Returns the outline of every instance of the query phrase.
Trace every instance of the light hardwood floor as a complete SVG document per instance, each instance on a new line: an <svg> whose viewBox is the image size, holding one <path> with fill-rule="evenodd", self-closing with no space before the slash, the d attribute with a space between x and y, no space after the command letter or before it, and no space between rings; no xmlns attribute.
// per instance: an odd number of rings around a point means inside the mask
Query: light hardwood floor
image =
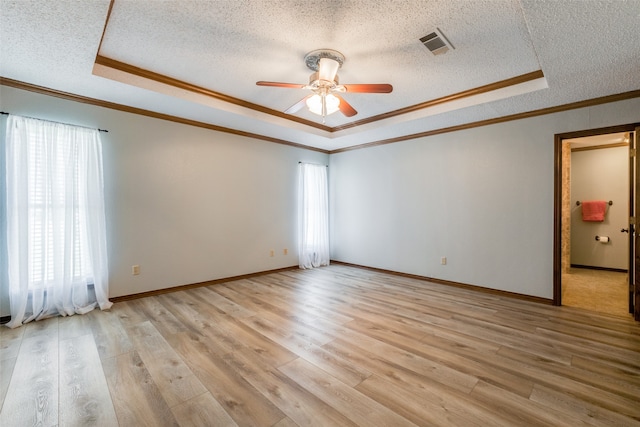
<svg viewBox="0 0 640 427"><path fill-rule="evenodd" d="M312 270L294 270L115 304L111 311L35 322L14 330L1 327L0 368L1 426L166 426L305 426L502 425L513 426L640 425L640 326L629 318L612 316L568 307L556 307L339 265Z"/></svg>

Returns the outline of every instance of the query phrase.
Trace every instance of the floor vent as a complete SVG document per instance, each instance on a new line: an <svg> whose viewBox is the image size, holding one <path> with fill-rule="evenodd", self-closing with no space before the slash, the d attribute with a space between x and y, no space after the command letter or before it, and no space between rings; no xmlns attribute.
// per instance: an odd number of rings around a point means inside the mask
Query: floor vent
<svg viewBox="0 0 640 427"><path fill-rule="evenodd" d="M454 49L453 45L449 42L439 29L436 29L435 31L419 39L424 45L427 49L435 55L443 54L450 50L450 49Z"/></svg>

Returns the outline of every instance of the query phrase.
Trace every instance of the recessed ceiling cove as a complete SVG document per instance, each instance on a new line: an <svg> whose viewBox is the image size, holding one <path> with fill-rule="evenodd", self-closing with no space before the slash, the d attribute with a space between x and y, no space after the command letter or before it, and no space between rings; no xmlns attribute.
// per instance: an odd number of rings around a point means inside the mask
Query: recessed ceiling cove
<svg viewBox="0 0 640 427"><path fill-rule="evenodd" d="M0 13L0 84L194 125L280 143L301 145L320 150L334 151L393 142L516 118L640 96L640 34L636 29L640 0L543 1L539 0L415 0L397 1L359 0L318 3L295 0L226 0L206 1L108 0L76 1L1 0ZM339 84L387 84L393 91L382 93L339 92L341 98L356 111L325 115L325 121L305 107L295 111L289 109L306 95L298 88L275 88L255 84L260 81L308 84L311 75L304 56L313 51L340 52ZM431 50L437 43L427 36L433 33L444 39L451 48Z"/></svg>
<svg viewBox="0 0 640 427"><path fill-rule="evenodd" d="M425 103L489 86L481 93L485 96L475 103L511 96L505 87L522 84L523 77L539 71L526 81L543 79L522 12L516 1L500 2L384 2L362 1L330 8L310 8L308 3L296 1L270 1L168 2L115 0L105 30L97 61L96 74L224 110L231 114L246 115L272 123L296 128L331 138L333 133L395 117L394 123L439 113L442 109L429 111ZM310 75L304 61L306 53L319 48L335 49L344 55L345 60L340 70L341 82L390 83L394 93L383 94L346 93L342 95L347 104L357 105L357 115L327 115L325 126L320 117L304 108L291 115L287 110L301 99L301 92L294 89L276 90L254 85L258 81L307 82ZM447 36L457 48L436 57L424 48L421 38L427 29L446 28ZM513 93L521 93L547 86L538 82ZM474 105L472 99L444 109L449 110ZM500 27L503 36L497 38L487 29ZM487 94L502 88L493 98ZM459 98L479 95L474 93Z"/></svg>

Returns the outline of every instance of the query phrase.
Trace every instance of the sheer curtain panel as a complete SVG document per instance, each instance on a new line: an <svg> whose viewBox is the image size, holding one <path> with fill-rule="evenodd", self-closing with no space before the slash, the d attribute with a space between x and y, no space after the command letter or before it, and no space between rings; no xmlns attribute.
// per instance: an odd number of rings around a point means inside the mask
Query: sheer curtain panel
<svg viewBox="0 0 640 427"><path fill-rule="evenodd" d="M328 191L327 167L322 165L299 163L299 267L305 269L327 265L330 261Z"/></svg>
<svg viewBox="0 0 640 427"><path fill-rule="evenodd" d="M7 122L6 144L7 226L7 243L9 288L11 319L7 326L16 327L27 322L57 315L69 315L85 313L98 306L102 309L110 308L111 304L108 300L108 276L101 143L98 130L10 115Z"/></svg>

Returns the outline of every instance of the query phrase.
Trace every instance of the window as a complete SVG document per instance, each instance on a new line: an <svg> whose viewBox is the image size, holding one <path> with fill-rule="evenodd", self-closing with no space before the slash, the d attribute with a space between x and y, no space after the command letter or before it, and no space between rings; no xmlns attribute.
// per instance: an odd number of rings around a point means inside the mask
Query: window
<svg viewBox="0 0 640 427"><path fill-rule="evenodd" d="M330 264L329 232L328 192L327 173L327 167L323 165L300 163L299 173L299 268L311 268Z"/></svg>
<svg viewBox="0 0 640 427"><path fill-rule="evenodd" d="M6 167L7 203L7 244L11 314L10 326L17 326L28 321L58 314L67 315L89 311L97 304L102 308L108 308L108 279L106 254L104 204L102 177L101 143L98 131L90 129L11 115L7 123Z"/></svg>
<svg viewBox="0 0 640 427"><path fill-rule="evenodd" d="M71 272L72 282L93 282L91 266L87 258L88 248L86 225L86 217L80 213L86 210L87 182L80 180L78 164L67 168L65 161L76 157L68 143L53 144L49 148L44 140L44 136L35 129L30 127L27 131L28 157L28 185L27 190L28 232L30 241L28 246L29 288L40 288L54 285L55 278L55 267L54 263L56 247L55 243L67 238L71 241L68 249L71 260ZM70 209L69 222L66 221L65 209ZM71 199L71 203L66 203L67 198ZM60 218L65 218L61 225Z"/></svg>

